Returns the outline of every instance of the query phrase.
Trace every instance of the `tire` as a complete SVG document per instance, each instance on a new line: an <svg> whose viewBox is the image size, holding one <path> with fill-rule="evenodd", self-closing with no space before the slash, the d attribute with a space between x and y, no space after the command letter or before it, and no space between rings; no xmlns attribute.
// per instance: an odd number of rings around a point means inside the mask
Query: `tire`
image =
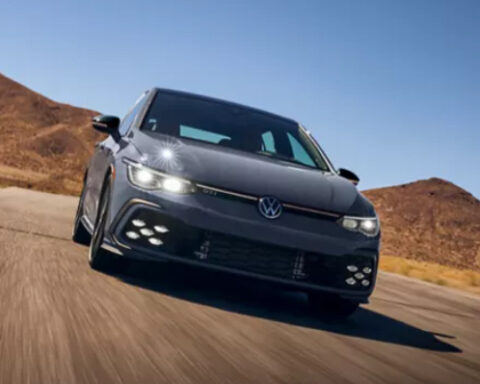
<svg viewBox="0 0 480 384"><path fill-rule="evenodd" d="M110 179L106 179L101 195L94 229L89 250L89 264L93 270L108 271L112 269L114 258L112 254L101 247L104 237L106 220L108 215L110 192L111 187L110 184Z"/></svg>
<svg viewBox="0 0 480 384"><path fill-rule="evenodd" d="M90 245L91 237L90 233L88 231L85 227L81 220L83 213L83 207L85 191L85 184L83 184L82 190L79 201L74 221L73 229L72 234L72 240L76 243L83 245Z"/></svg>
<svg viewBox="0 0 480 384"><path fill-rule="evenodd" d="M315 292L308 292L309 303L312 308L317 312L336 318L340 319L344 319L349 317L355 313L359 306L359 303L355 301L344 299L338 296L323 293Z"/></svg>

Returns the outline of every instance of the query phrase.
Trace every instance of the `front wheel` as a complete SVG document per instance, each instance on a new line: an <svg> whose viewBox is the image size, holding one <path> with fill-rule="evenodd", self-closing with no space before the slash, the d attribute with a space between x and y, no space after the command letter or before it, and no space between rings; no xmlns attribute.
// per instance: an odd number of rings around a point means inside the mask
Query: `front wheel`
<svg viewBox="0 0 480 384"><path fill-rule="evenodd" d="M110 180L107 179L101 195L96 220L89 251L89 263L92 269L106 271L111 269L113 256L110 252L102 248L104 237L110 196Z"/></svg>
<svg viewBox="0 0 480 384"><path fill-rule="evenodd" d="M354 314L358 307L359 307L359 303L355 301L344 299L338 296L334 295L317 292L309 292L308 294L309 302L311 306L315 311L320 312L339 319L343 318L347 318Z"/></svg>
<svg viewBox="0 0 480 384"><path fill-rule="evenodd" d="M82 188L82 191L80 196L75 218L73 227L72 236L73 241L79 244L84 245L89 245L91 240L91 236L83 224L81 220L83 213L83 207L85 191L85 183Z"/></svg>

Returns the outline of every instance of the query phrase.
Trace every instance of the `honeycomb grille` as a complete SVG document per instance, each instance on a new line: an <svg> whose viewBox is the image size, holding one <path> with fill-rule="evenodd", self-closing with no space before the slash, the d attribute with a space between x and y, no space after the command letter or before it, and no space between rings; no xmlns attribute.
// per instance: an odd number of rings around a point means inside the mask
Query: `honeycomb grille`
<svg viewBox="0 0 480 384"><path fill-rule="evenodd" d="M220 266L286 279L303 278L302 273L297 273L299 264L297 258L300 254L296 250L272 246L220 234L214 234L207 234L205 243L208 247L208 256L205 261Z"/></svg>

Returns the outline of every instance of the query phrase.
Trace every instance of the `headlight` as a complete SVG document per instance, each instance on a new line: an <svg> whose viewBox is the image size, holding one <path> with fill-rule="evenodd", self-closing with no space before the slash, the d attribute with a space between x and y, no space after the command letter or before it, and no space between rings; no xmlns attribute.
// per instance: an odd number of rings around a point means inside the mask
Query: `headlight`
<svg viewBox="0 0 480 384"><path fill-rule="evenodd" d="M186 194L195 192L195 185L187 180L159 172L143 165L126 159L123 160L127 164L128 170L128 178L131 183L141 188L149 190L160 190L180 194Z"/></svg>
<svg viewBox="0 0 480 384"><path fill-rule="evenodd" d="M358 217L344 216L340 221L341 226L348 230L361 233L369 237L374 237L378 235L380 227L379 221L377 217Z"/></svg>

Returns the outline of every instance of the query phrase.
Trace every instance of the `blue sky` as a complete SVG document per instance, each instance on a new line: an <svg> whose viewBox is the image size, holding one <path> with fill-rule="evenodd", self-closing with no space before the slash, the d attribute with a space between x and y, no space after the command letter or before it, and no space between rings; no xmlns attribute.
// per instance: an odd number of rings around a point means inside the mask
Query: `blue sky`
<svg viewBox="0 0 480 384"><path fill-rule="evenodd" d="M0 72L55 100L122 116L143 90L155 86L186 90L218 97L262 108L297 119L310 129L336 165L352 169L360 175L362 189L397 184L434 176L448 179L480 197L480 96L480 0L354 1L181 1L24 1L0 2Z"/></svg>

